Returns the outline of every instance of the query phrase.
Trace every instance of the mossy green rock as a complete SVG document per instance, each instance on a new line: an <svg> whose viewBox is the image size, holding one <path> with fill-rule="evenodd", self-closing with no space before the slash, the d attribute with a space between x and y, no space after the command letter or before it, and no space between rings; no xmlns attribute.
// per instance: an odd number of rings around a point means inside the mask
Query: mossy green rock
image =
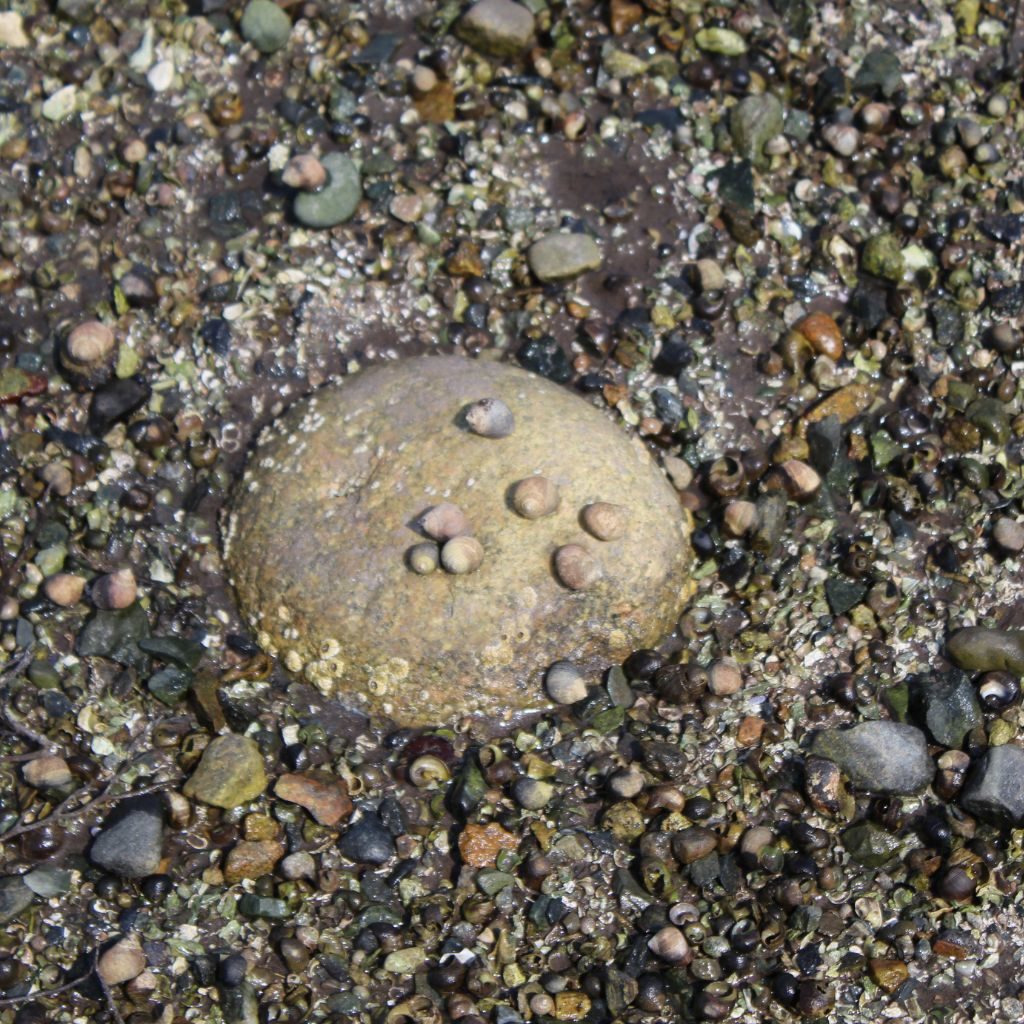
<svg viewBox="0 0 1024 1024"><path fill-rule="evenodd" d="M639 647L650 646L674 628L688 581L687 525L673 489L640 440L629 437L607 414L565 389L507 363L430 355L371 367L298 403L261 437L232 504L225 544L228 568L244 614L264 649L281 657L286 668L356 708L420 726L474 714L499 722L550 704L542 686L543 672L551 662L566 657L595 673ZM421 577L406 562L409 547L424 540L417 523L426 510L444 501L460 506L485 554L478 570L457 577L440 570ZM533 521L518 516L508 504L512 485L536 473L547 477L561 489L555 513ZM600 562L601 578L586 590L568 590L553 573L553 553L565 544L581 544ZM515 418L514 432L499 440L468 431L461 417L466 405L487 397L503 400ZM583 532L579 517L584 505L602 499L625 507L629 521L623 538L603 543Z"/></svg>
<svg viewBox="0 0 1024 1024"><path fill-rule="evenodd" d="M894 235L882 232L868 239L864 246L861 259L861 266L864 271L876 277L896 283L902 280L905 268L904 258L898 241Z"/></svg>
<svg viewBox="0 0 1024 1024"><path fill-rule="evenodd" d="M731 135L737 154L757 164L765 164L764 147L769 140L783 131L784 123L784 109L779 99L770 93L745 97L732 111L729 124Z"/></svg>
<svg viewBox="0 0 1024 1024"><path fill-rule="evenodd" d="M291 21L285 11L271 0L250 0L246 7L241 20L240 29L242 36L262 53L271 53L283 47L289 40L292 27Z"/></svg>
<svg viewBox="0 0 1024 1024"><path fill-rule="evenodd" d="M947 643L947 654L962 669L977 672L1004 670L1024 675L1024 631L992 629L981 627L969 627L952 634Z"/></svg>
<svg viewBox="0 0 1024 1024"><path fill-rule="evenodd" d="M747 51L747 44L744 37L734 30L726 28L713 28L700 29L696 34L695 39L697 45L701 50L726 56L739 56Z"/></svg>
<svg viewBox="0 0 1024 1024"><path fill-rule="evenodd" d="M867 867L879 867L891 860L899 848L899 839L871 823L866 822L851 827L843 833L842 843L852 859Z"/></svg>
<svg viewBox="0 0 1024 1024"><path fill-rule="evenodd" d="M231 733L215 737L206 748L195 771L183 788L184 794L201 802L226 809L234 808L255 799L265 790L267 783L262 757L256 743L247 737Z"/></svg>
<svg viewBox="0 0 1024 1024"><path fill-rule="evenodd" d="M313 228L329 228L348 221L355 212L362 197L362 184L359 170L350 158L341 153L330 153L321 160L329 176L326 186L316 192L299 192L294 199L294 213L297 220L305 226Z"/></svg>

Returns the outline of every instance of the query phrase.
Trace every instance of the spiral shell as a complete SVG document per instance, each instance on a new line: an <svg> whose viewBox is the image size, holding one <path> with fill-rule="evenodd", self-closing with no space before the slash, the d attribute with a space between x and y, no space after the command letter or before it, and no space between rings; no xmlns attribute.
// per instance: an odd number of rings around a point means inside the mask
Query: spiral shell
<svg viewBox="0 0 1024 1024"><path fill-rule="evenodd" d="M557 510L560 500L559 488L552 480L542 476L531 476L517 483L512 491L511 502L514 510L525 519L537 519L552 514Z"/></svg>

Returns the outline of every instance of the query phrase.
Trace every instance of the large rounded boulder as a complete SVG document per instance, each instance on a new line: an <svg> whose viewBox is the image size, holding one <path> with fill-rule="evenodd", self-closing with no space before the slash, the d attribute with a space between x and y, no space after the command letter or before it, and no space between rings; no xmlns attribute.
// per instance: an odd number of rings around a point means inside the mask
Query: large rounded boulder
<svg viewBox="0 0 1024 1024"><path fill-rule="evenodd" d="M542 685L543 670L555 659L572 659L593 671L657 641L673 628L686 590L689 549L686 522L674 492L642 443L621 430L606 414L560 386L507 364L455 357L429 356L373 366L298 402L261 435L231 505L225 533L226 559L241 608L265 650L281 658L287 669L354 707L412 725L450 722L466 714L503 722L548 704Z"/></svg>

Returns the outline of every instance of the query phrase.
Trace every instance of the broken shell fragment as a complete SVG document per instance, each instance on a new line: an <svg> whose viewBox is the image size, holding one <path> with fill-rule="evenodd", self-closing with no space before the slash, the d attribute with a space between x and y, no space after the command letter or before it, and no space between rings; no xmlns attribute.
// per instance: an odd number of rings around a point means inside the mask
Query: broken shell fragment
<svg viewBox="0 0 1024 1024"><path fill-rule="evenodd" d="M600 541L611 541L619 539L625 534L628 523L628 514L626 509L622 506L607 502L594 502L584 507L582 514L582 522L586 530Z"/></svg>
<svg viewBox="0 0 1024 1024"><path fill-rule="evenodd" d="M544 476L531 476L517 483L512 491L511 502L514 510L521 516L527 519L537 519L554 513L558 507L560 499L559 488L554 482Z"/></svg>
<svg viewBox="0 0 1024 1024"><path fill-rule="evenodd" d="M499 399L487 397L471 404L465 411L465 420L470 430L479 436L498 439L511 435L515 425L513 414L506 404Z"/></svg>

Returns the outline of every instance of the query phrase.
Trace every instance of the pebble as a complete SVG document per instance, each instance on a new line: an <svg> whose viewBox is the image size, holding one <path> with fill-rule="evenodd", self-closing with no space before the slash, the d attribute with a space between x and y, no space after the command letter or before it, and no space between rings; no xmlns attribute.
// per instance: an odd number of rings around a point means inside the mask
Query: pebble
<svg viewBox="0 0 1024 1024"><path fill-rule="evenodd" d="M730 132L737 155L760 165L765 163L764 148L768 140L781 133L784 126L784 109L780 100L770 93L745 97L732 111L729 121Z"/></svg>
<svg viewBox="0 0 1024 1024"><path fill-rule="evenodd" d="M955 673L926 681L923 685L922 696L925 712L925 723L934 740L946 747L957 748L961 746L967 734L983 721L977 693L968 676L962 673Z"/></svg>
<svg viewBox="0 0 1024 1024"><path fill-rule="evenodd" d="M229 884L233 884L244 879L255 879L271 873L284 854L283 844L278 840L267 839L255 841L240 841L228 853L223 869L225 881Z"/></svg>
<svg viewBox="0 0 1024 1024"><path fill-rule="evenodd" d="M48 120L56 122L63 120L75 112L78 99L77 89L75 85L66 85L49 96L42 106L42 116Z"/></svg>
<svg viewBox="0 0 1024 1024"><path fill-rule="evenodd" d="M947 642L947 654L960 668L975 672L984 672L1002 670L1024 675L1024 630L1004 630L981 627L968 627L955 632Z"/></svg>
<svg viewBox="0 0 1024 1024"><path fill-rule="evenodd" d="M157 872L163 855L164 830L163 811L160 799L154 795L148 795L123 802L107 820L93 842L88 856L93 863L109 873L126 878L140 878Z"/></svg>
<svg viewBox="0 0 1024 1024"><path fill-rule="evenodd" d="M274 791L277 796L286 801L298 804L308 811L319 824L332 827L352 814L353 808L344 780L325 775L305 774L284 774L275 783Z"/></svg>
<svg viewBox="0 0 1024 1024"><path fill-rule="evenodd" d="M175 73L175 67L173 61L169 59L164 59L154 64L146 74L147 82L154 93L162 93L168 91L173 85Z"/></svg>
<svg viewBox="0 0 1024 1024"><path fill-rule="evenodd" d="M227 809L237 807L254 799L265 790L267 783L262 757L256 743L250 738L232 733L214 738L204 751L198 766L183 788L185 795L204 803Z"/></svg>
<svg viewBox="0 0 1024 1024"><path fill-rule="evenodd" d="M138 977L146 968L146 958L139 938L134 934L122 939L103 952L98 961L96 969L103 982L108 986L118 985Z"/></svg>
<svg viewBox="0 0 1024 1024"><path fill-rule="evenodd" d="M1009 554L1018 554L1024 550L1024 525L1007 517L999 517L993 527L992 535L993 539L1000 549Z"/></svg>
<svg viewBox="0 0 1024 1024"><path fill-rule="evenodd" d="M309 153L295 155L289 160L281 174L281 180L286 186L306 191L315 191L323 187L327 181L327 172L323 165L317 157Z"/></svg>
<svg viewBox="0 0 1024 1024"><path fill-rule="evenodd" d="M822 138L832 149L838 155L845 157L853 156L858 150L860 145L860 135L856 128L848 124L838 124L832 123L825 126L822 130Z"/></svg>
<svg viewBox="0 0 1024 1024"><path fill-rule="evenodd" d="M510 0L478 0L456 23L456 33L460 39L481 52L491 56L500 57L516 56L528 47L534 34L534 16L525 6Z"/></svg>
<svg viewBox="0 0 1024 1024"><path fill-rule="evenodd" d="M729 57L739 56L746 52L747 46L745 39L733 29L713 27L700 29L694 37L697 45L703 51Z"/></svg>
<svg viewBox="0 0 1024 1024"><path fill-rule="evenodd" d="M362 187L359 169L350 158L340 153L330 153L323 157L321 162L328 175L327 183L317 192L299 192L294 199L294 211L296 219L306 227L315 228L330 228L347 221L353 216L362 197Z"/></svg>
<svg viewBox="0 0 1024 1024"><path fill-rule="evenodd" d="M312 855L306 851L299 851L285 857L281 862L280 869L283 876L288 880L313 879L316 875L316 862Z"/></svg>
<svg viewBox="0 0 1024 1024"><path fill-rule="evenodd" d="M339 843L339 849L344 857L357 863L379 865L384 864L395 855L395 844L391 834L385 827L376 813L369 811L363 811L360 816L349 828L342 837Z"/></svg>
<svg viewBox="0 0 1024 1024"><path fill-rule="evenodd" d="M51 755L45 755L27 762L22 769L22 774L26 783L35 788L59 788L71 783L73 776L65 759L59 756Z"/></svg>
<svg viewBox="0 0 1024 1024"><path fill-rule="evenodd" d="M30 46L30 40L24 31L22 15L15 11L0 12L0 47L15 49Z"/></svg>
<svg viewBox="0 0 1024 1024"><path fill-rule="evenodd" d="M9 876L0 879L0 924L7 924L30 906L34 899L34 894L20 876Z"/></svg>
<svg viewBox="0 0 1024 1024"><path fill-rule="evenodd" d="M526 810L540 810L548 804L554 792L553 785L545 781L526 777L516 780L513 786L513 795L517 803Z"/></svg>
<svg viewBox="0 0 1024 1024"><path fill-rule="evenodd" d="M554 232L543 237L530 246L527 257L531 270L538 279L544 282L551 282L572 279L587 271L599 268L603 262L600 248L591 236L580 233Z"/></svg>
<svg viewBox="0 0 1024 1024"><path fill-rule="evenodd" d="M961 794L960 803L969 812L983 818L1018 827L1024 824L1024 786L1020 783L1024 776L1024 749L1014 745L1008 744L989 748L979 764L973 769Z"/></svg>
<svg viewBox="0 0 1024 1024"><path fill-rule="evenodd" d="M272 53L286 45L290 37L292 27L290 19L284 10L271 0L249 0L241 19L240 30L243 38L262 53L267 54Z"/></svg>
<svg viewBox="0 0 1024 1024"><path fill-rule="evenodd" d="M417 223L423 215L423 203L419 196L409 193L394 196L389 206L389 212L398 220L404 223Z"/></svg>
<svg viewBox="0 0 1024 1024"><path fill-rule="evenodd" d="M725 275L720 266L714 259L703 258L696 261L695 265L695 271L701 292L718 292L726 289L727 281Z"/></svg>
<svg viewBox="0 0 1024 1024"><path fill-rule="evenodd" d="M813 753L836 763L855 786L868 792L898 794L911 794L919 792L929 785L936 767L929 756L924 734L914 726L882 720L860 723L848 729L831 729L816 733L810 748Z"/></svg>
<svg viewBox="0 0 1024 1024"><path fill-rule="evenodd" d="M737 663L732 658L725 658L715 661L708 669L708 688L711 693L720 696L727 696L737 693L742 687L743 683L742 674Z"/></svg>
<svg viewBox="0 0 1024 1024"><path fill-rule="evenodd" d="M463 861L470 867L483 868L494 867L497 856L502 850L513 851L518 847L518 839L511 833L495 822L484 825L474 823L466 825L460 834L458 841L459 851Z"/></svg>
<svg viewBox="0 0 1024 1024"><path fill-rule="evenodd" d="M60 607L72 607L79 602L84 592L86 582L83 577L68 573L59 573L45 580L43 588L48 599Z"/></svg>

